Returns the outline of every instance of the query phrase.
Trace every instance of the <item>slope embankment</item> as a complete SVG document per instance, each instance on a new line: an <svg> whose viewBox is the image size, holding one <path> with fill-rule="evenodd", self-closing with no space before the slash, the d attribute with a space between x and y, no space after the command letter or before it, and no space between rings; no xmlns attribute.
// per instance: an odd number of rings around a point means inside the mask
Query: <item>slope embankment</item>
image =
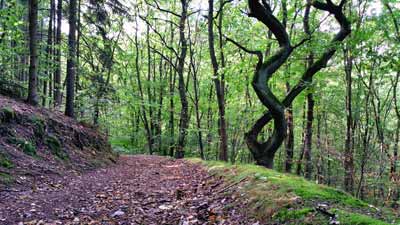
<svg viewBox="0 0 400 225"><path fill-rule="evenodd" d="M113 152L111 147L108 142L107 137L97 130L64 116L62 113L31 106L4 96L0 96L0 191L9 191L10 188L21 188L34 189L39 186L44 182L50 182L55 178L70 174L78 174L83 171L92 169L116 161L117 155Z"/></svg>

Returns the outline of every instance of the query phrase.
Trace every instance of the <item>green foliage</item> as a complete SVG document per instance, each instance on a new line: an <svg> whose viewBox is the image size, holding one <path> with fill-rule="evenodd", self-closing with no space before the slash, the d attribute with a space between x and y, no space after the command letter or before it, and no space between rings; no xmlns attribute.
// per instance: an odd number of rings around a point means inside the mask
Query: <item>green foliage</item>
<svg viewBox="0 0 400 225"><path fill-rule="evenodd" d="M14 167L14 165L10 159L3 153L0 152L0 167L7 168L5 169L10 169Z"/></svg>
<svg viewBox="0 0 400 225"><path fill-rule="evenodd" d="M23 139L24 138L11 137L9 139L8 137L8 142L9 142L19 148L26 154L32 156L37 156L36 147L31 141Z"/></svg>
<svg viewBox="0 0 400 225"><path fill-rule="evenodd" d="M132 151L132 141L130 137L117 137L115 138L111 138L110 141L111 146L112 144L113 149L119 152L123 152L128 153L131 151Z"/></svg>
<svg viewBox="0 0 400 225"><path fill-rule="evenodd" d="M59 140L56 136L50 135L45 138L44 142L48 147L52 153L54 155L60 159L65 160L69 159L69 157L67 153L63 149L61 144Z"/></svg>
<svg viewBox="0 0 400 225"><path fill-rule="evenodd" d="M10 122L16 118L16 114L14 110L12 108L8 107L3 107L0 111L0 121L3 122Z"/></svg>
<svg viewBox="0 0 400 225"><path fill-rule="evenodd" d="M42 139L45 133L45 121L41 118L35 115L31 117L30 120L34 126L34 133L36 138Z"/></svg>
<svg viewBox="0 0 400 225"><path fill-rule="evenodd" d="M6 173L0 172L0 183L10 184L11 183L14 181L14 178L10 175Z"/></svg>

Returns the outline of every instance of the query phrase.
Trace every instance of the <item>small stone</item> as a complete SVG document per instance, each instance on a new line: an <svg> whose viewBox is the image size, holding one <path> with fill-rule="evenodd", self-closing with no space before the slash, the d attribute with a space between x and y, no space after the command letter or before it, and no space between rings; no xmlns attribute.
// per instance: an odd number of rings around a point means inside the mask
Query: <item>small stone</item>
<svg viewBox="0 0 400 225"><path fill-rule="evenodd" d="M162 210L168 210L173 208L173 206L171 205L160 205L158 208Z"/></svg>
<svg viewBox="0 0 400 225"><path fill-rule="evenodd" d="M111 217L115 217L122 216L125 214L122 210L118 210L112 214Z"/></svg>

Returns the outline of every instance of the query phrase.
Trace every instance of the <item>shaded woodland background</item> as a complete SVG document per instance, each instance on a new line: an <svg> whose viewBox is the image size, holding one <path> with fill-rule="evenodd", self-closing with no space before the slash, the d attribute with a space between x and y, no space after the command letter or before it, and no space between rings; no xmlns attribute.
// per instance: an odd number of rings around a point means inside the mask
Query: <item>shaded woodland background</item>
<svg viewBox="0 0 400 225"><path fill-rule="evenodd" d="M278 49L278 44L272 32L255 19L248 17L248 1L194 1L184 0L176 1L60 0L0 0L0 94L26 99L33 105L63 111L69 116L94 125L107 132L116 151L133 154L144 153L182 157L200 157L204 159L217 159L238 163L255 162L247 147L244 135L266 110L259 101L251 85L258 57L244 50L260 50L266 59ZM311 7L311 1L289 0L268 1L274 15L281 21L294 44L303 42L269 81L269 88L281 100L298 82L311 60L316 59L328 48L335 48L336 53L326 66L308 82L303 83L306 88L285 111L288 126L285 142L275 156L274 169L297 174L320 183L342 188L360 198L375 204L385 204L398 207L400 182L398 152L400 125L399 97L400 59L400 5L394 0L371 1L367 0L344 1L343 12L352 25L352 33L341 43L329 43L339 28L331 14ZM273 131L273 123L262 129L260 140L266 140Z"/></svg>

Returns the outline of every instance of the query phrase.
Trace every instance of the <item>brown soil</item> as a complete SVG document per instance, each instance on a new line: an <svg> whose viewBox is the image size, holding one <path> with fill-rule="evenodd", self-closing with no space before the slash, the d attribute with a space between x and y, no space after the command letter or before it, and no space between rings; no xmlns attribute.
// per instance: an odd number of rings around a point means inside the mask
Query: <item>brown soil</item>
<svg viewBox="0 0 400 225"><path fill-rule="evenodd" d="M0 224L49 224L155 224L187 225L192 224L259 224L247 218L242 210L243 206L234 187L224 183L222 179L211 175L199 165L190 163L186 161L154 156L122 156L116 165L86 173L80 176L72 175L64 176L47 183L39 183L32 190L12 190L0 192Z"/></svg>

